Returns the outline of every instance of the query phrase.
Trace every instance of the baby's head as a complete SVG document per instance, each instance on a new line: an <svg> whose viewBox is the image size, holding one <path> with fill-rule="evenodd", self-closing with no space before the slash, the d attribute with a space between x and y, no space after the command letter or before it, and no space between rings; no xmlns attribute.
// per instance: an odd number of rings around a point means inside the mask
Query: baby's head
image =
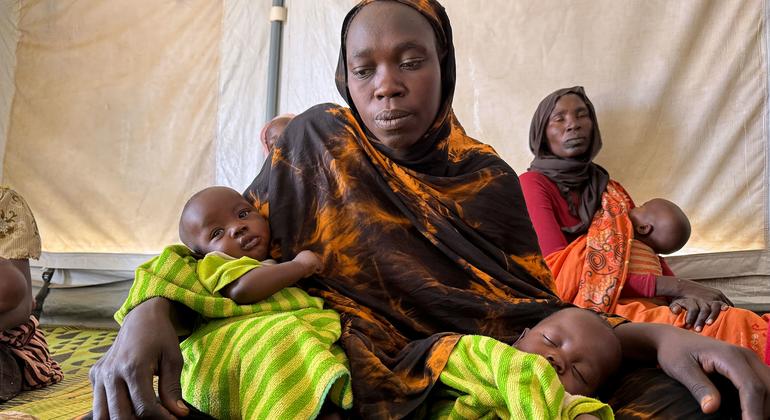
<svg viewBox="0 0 770 420"><path fill-rule="evenodd" d="M288 124L293 118L294 114L283 114L274 118L264 126L260 134L260 138L265 149L265 153L269 153L272 149L274 144L283 132Z"/></svg>
<svg viewBox="0 0 770 420"><path fill-rule="evenodd" d="M669 254L682 248L689 239L691 231L690 222L682 210L675 204L665 199L655 198L629 211L629 216L633 225L635 237L650 247L656 254Z"/></svg>
<svg viewBox="0 0 770 420"><path fill-rule="evenodd" d="M591 396L617 370L621 361L621 345L611 326L595 312L586 309L568 308L559 311L544 319L531 329L526 329L514 345L518 349L525 352L539 354L549 361L556 371L566 391L572 394Z"/></svg>
<svg viewBox="0 0 770 420"><path fill-rule="evenodd" d="M202 255L215 251L219 251L236 258L246 256L259 260L267 259L270 239L270 230L267 222L241 194L230 188L217 186L207 188L193 195L184 206L179 225L179 236L183 243L197 254Z"/></svg>

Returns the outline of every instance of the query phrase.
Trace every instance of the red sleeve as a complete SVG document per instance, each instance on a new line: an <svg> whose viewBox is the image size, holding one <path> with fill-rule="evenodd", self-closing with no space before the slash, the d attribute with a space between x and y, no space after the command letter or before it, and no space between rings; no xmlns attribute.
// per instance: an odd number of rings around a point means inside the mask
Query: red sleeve
<svg viewBox="0 0 770 420"><path fill-rule="evenodd" d="M665 276L670 276L675 277L675 275L668 264L667 263L664 258L659 256L659 259L661 264L662 274Z"/></svg>
<svg viewBox="0 0 770 420"><path fill-rule="evenodd" d="M520 176L520 182L529 214L537 235L542 254L546 256L554 252L565 248L569 243L561 230L561 227L556 218L553 203L554 199L563 200L562 196L554 197L549 190L546 177L538 173L532 172L526 172Z"/></svg>
<svg viewBox="0 0 770 420"><path fill-rule="evenodd" d="M656 287L656 276L653 274L635 274L629 273L627 276L626 281L621 292L621 297L631 298L632 297L644 297L648 298L655 297Z"/></svg>

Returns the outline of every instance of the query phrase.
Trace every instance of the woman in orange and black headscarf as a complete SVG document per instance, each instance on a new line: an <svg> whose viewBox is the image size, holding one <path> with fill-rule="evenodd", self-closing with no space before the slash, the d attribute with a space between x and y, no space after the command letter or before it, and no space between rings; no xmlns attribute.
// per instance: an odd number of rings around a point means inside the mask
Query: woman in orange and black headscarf
<svg viewBox="0 0 770 420"><path fill-rule="evenodd" d="M676 278L666 263L641 241L635 239L629 210L636 206L619 182L610 179L607 171L592 161L603 145L594 108L581 86L557 90L543 99L533 117L530 133L530 148L535 155L528 172L521 176L522 188L543 254L554 275L559 296L566 301L599 311L615 313L633 321L662 323L693 329L702 334L748 348L767 361L766 347L768 321L750 311L731 307L732 303L720 291L688 280Z"/></svg>
<svg viewBox="0 0 770 420"><path fill-rule="evenodd" d="M565 306L554 294L550 274L543 262L515 173L490 147L468 137L451 112L455 81L455 61L451 29L444 9L433 0L367 1L356 6L344 19L337 86L351 108L327 104L316 106L294 118L274 148L269 162L245 193L269 219L275 258L290 258L301 249L311 249L323 255L325 270L304 286L342 315L342 345L350 362L355 411L364 418L398 418L409 416L427 399L461 334L483 334L511 344L522 330ZM638 396L642 386L615 389L612 398L632 412L652 415L666 409L681 417L703 409L714 412L719 404L719 394L701 372L716 364L739 388L747 409L759 416L770 412L763 391L770 390L770 370L745 357L744 350L666 326L623 323L612 317L626 357L637 359L655 357L669 373L693 389L696 400L685 398L687 390L655 369L656 392ZM131 310L114 345L93 370L95 414L131 414L131 406L144 408L143 414L185 414L178 389L178 351L172 331L179 324L179 309L163 298L154 298ZM158 404L151 399L152 386L131 371L132 366L148 367L161 375ZM150 334L142 326L154 325Z"/></svg>

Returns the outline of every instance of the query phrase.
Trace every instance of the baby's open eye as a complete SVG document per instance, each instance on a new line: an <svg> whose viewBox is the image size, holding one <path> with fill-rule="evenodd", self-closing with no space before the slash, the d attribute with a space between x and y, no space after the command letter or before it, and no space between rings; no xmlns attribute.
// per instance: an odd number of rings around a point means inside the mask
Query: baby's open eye
<svg viewBox="0 0 770 420"><path fill-rule="evenodd" d="M246 218L249 215L250 211L246 209L239 211L238 217L242 219Z"/></svg>
<svg viewBox="0 0 770 420"><path fill-rule="evenodd" d="M210 235L210 239L216 239L219 237L221 237L224 232L224 229L220 228L217 228L212 230Z"/></svg>

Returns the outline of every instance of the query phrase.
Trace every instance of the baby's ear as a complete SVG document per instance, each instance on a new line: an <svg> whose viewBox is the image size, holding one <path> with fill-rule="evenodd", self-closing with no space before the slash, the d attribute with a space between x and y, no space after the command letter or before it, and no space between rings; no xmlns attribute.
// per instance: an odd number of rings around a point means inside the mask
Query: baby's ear
<svg viewBox="0 0 770 420"><path fill-rule="evenodd" d="M642 224L635 227L635 231L638 235L645 236L651 234L654 229L652 225L650 224Z"/></svg>
<svg viewBox="0 0 770 420"><path fill-rule="evenodd" d="M525 328L520 335L513 344L514 346L518 344L520 340L524 338L526 334L530 331L530 328Z"/></svg>

